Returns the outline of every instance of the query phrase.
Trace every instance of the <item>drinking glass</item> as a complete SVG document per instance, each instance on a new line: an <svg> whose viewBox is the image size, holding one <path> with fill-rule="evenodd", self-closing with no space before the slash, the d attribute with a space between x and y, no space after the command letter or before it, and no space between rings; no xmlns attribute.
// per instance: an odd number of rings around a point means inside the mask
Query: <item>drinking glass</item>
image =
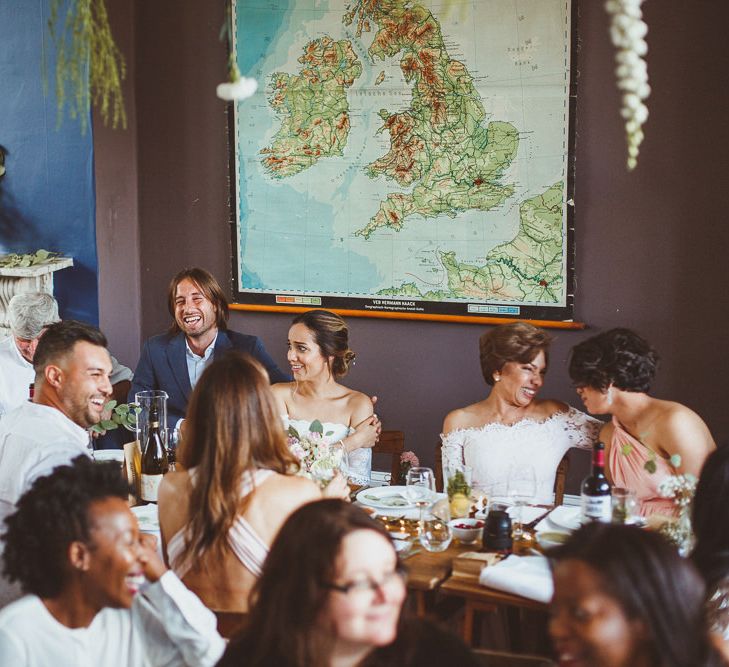
<svg viewBox="0 0 729 667"><path fill-rule="evenodd" d="M168 428L164 430L165 438L165 443L170 471L175 471L176 467L176 453L180 440L180 430L177 428Z"/></svg>
<svg viewBox="0 0 729 667"><path fill-rule="evenodd" d="M422 528L419 537L420 544L428 551L433 552L441 552L448 548L452 540L452 530L449 524L450 518L449 504L447 499L441 499L432 504L428 509L421 513L422 518L421 520Z"/></svg>
<svg viewBox="0 0 729 667"><path fill-rule="evenodd" d="M444 467L444 484L451 506L451 513L454 518L460 518L468 516L471 505L471 500L472 468L462 463L451 463Z"/></svg>
<svg viewBox="0 0 729 667"><path fill-rule="evenodd" d="M408 500L419 508L420 512L420 523L421 531L423 526L423 510L432 503L435 493L435 476L433 470L427 467L411 467L406 474L406 482L405 495Z"/></svg>
<svg viewBox="0 0 729 667"><path fill-rule="evenodd" d="M633 523L637 506L637 501L634 493L630 489L619 487L613 487L611 494L612 518L613 523L626 524Z"/></svg>
<svg viewBox="0 0 729 667"><path fill-rule="evenodd" d="M144 449L148 438L150 423L150 414L153 405L155 405L160 425L163 430L167 422L167 402L168 396L166 392L159 390L145 390L135 394L135 403L139 406L139 410L136 414L136 435L142 450Z"/></svg>
<svg viewBox="0 0 729 667"><path fill-rule="evenodd" d="M521 539L524 535L523 526L523 507L532 503L536 495L536 475L533 466L526 464L515 464L509 467L508 482L508 495L515 507L513 519L513 528L512 535L515 540Z"/></svg>

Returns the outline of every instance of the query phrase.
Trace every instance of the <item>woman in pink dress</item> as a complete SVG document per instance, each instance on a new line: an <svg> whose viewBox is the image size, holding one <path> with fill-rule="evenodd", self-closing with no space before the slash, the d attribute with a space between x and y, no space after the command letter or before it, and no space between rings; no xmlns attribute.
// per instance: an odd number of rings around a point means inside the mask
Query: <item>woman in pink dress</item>
<svg viewBox="0 0 729 667"><path fill-rule="evenodd" d="M583 342L573 348L569 368L570 376L587 410L592 414L611 415L613 419L601 429L600 438L606 445L607 474L613 485L630 489L636 494L642 515L675 513L674 501L660 497L659 486L664 479L675 473L690 473L697 477L706 458L716 446L707 426L695 412L680 403L652 398L648 393L658 362L658 354L646 341L631 330L619 328L602 333Z"/></svg>

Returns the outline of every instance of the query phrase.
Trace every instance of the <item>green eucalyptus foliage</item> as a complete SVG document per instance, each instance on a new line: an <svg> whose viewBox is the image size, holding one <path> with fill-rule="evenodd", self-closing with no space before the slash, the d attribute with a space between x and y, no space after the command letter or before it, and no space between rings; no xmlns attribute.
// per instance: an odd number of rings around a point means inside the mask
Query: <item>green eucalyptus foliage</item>
<svg viewBox="0 0 729 667"><path fill-rule="evenodd" d="M67 103L71 118L79 118L84 132L87 124L87 112L92 102L99 110L104 123L108 125L110 119L114 128L120 125L126 129L126 120L121 83L126 74L125 61L114 40L109 23L105 0L51 0L51 11L49 21L49 30L57 52L55 84L60 124L64 107ZM66 7L65 17L60 16Z"/></svg>
<svg viewBox="0 0 729 667"><path fill-rule="evenodd" d="M22 254L13 253L0 256L0 268L5 268L28 267L45 263L60 256L60 253L40 249L34 253Z"/></svg>
<svg viewBox="0 0 729 667"><path fill-rule="evenodd" d="M111 414L108 419L103 419L99 423L92 426L89 430L99 433L103 433L110 430L114 430L122 426L131 431L135 430L136 426L136 418L140 410L139 405L134 403L125 404L127 403L118 404L116 400L110 400L104 407L104 411Z"/></svg>

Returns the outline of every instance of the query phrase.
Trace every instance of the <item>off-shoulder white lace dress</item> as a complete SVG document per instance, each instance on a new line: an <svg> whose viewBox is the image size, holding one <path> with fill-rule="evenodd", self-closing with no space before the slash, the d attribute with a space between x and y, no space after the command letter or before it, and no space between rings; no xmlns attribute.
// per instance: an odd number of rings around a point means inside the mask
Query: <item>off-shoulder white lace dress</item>
<svg viewBox="0 0 729 667"><path fill-rule="evenodd" d="M492 423L477 428L459 429L441 435L443 446L442 453L444 470L451 464L466 464L472 468L472 486L486 490L505 487L508 481L509 468L513 465L532 465L535 471L537 489L536 504L548 504L552 502L556 470L560 461L569 448L575 447L589 449L597 439L602 422L573 408L565 412L559 412L540 422L527 418L512 425Z"/></svg>

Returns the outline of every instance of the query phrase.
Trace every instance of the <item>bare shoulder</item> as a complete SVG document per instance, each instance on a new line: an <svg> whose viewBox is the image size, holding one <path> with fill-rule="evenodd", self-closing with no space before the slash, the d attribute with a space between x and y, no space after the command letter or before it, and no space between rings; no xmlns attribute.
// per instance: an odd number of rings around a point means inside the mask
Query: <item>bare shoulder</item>
<svg viewBox="0 0 729 667"><path fill-rule="evenodd" d="M690 408L677 402L669 401L659 401L656 405L656 411L655 420L657 433L662 436L669 437L673 434L679 435L684 438L692 436L696 437L711 438L707 425L699 415Z"/></svg>
<svg viewBox="0 0 729 667"><path fill-rule="evenodd" d="M190 478L187 472L180 471L166 473L163 478L160 484L158 494L160 507L168 501L171 503L178 503L181 495L188 495L191 487Z"/></svg>
<svg viewBox="0 0 729 667"><path fill-rule="evenodd" d="M272 392L274 396L278 399L283 400L287 397L291 395L293 388L295 383L291 382L287 382L283 383L277 383L270 386Z"/></svg>
<svg viewBox="0 0 729 667"><path fill-rule="evenodd" d="M291 507L292 506L297 507L307 502L321 499L321 492L318 486L311 480L307 478L295 475L276 474L264 488L265 495L268 496L276 503Z"/></svg>
<svg viewBox="0 0 729 667"><path fill-rule="evenodd" d="M444 420L442 432L446 434L459 429L477 428L484 425L488 421L482 401L465 407L456 409L447 414Z"/></svg>
<svg viewBox="0 0 729 667"><path fill-rule="evenodd" d="M370 397L359 391L348 389L347 402L352 414L353 415L359 417L358 421L372 414L374 410L372 402Z"/></svg>

